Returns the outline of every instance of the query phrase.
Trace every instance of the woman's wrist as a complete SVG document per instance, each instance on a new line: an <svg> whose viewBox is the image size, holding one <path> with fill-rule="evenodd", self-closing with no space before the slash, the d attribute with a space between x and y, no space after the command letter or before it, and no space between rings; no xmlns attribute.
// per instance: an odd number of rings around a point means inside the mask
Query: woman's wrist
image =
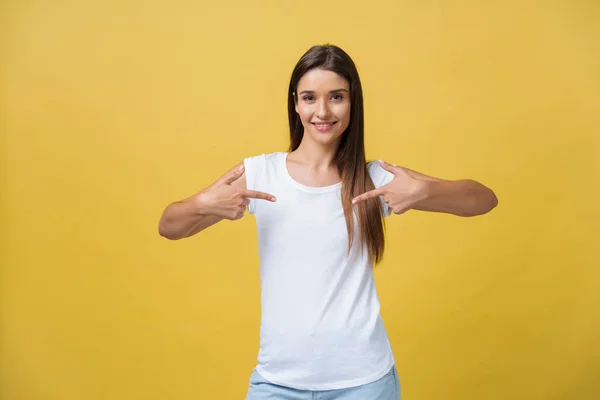
<svg viewBox="0 0 600 400"><path fill-rule="evenodd" d="M208 200L206 191L202 191L194 196L192 199L193 211L193 215L205 216L212 215L212 208Z"/></svg>

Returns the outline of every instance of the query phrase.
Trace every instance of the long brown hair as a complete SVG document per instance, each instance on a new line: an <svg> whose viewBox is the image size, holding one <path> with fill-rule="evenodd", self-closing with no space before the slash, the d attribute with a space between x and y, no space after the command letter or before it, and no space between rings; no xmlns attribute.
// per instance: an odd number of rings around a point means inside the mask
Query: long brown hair
<svg viewBox="0 0 600 400"><path fill-rule="evenodd" d="M354 224L352 198L375 188L374 184L368 173L364 144L364 116L362 88L358 72L354 63L347 53L337 46L327 44L310 48L300 59L293 70L289 86L288 101L288 112L290 132L290 151L296 150L302 141L304 130L300 119L295 110L297 86L299 81L306 72L315 68L332 71L346 79L350 85L351 113L349 126L343 134L336 153L335 162L342 180L341 191L342 201L348 234L348 251L350 251L354 238ZM357 220L359 228L359 242L362 246L366 245L369 258L376 264L382 260L385 245L384 232L383 210L379 198L373 198L366 201L362 201L355 205L357 212Z"/></svg>

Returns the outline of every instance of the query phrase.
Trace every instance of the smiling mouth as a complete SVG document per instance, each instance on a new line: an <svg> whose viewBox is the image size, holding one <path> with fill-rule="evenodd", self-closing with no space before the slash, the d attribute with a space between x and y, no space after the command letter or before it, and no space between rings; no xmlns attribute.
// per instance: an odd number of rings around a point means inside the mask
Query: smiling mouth
<svg viewBox="0 0 600 400"><path fill-rule="evenodd" d="M323 123L312 123L316 128L317 130L322 131L327 131L337 123L337 121L333 121L335 122Z"/></svg>

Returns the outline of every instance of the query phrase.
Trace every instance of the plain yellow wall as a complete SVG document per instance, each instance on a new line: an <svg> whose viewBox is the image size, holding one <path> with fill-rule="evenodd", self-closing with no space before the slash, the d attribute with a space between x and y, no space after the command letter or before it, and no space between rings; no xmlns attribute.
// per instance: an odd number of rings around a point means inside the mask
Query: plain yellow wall
<svg viewBox="0 0 600 400"><path fill-rule="evenodd" d="M376 276L383 314L397 361L406 400L600 399L600 215L598 208L600 169L600 3L596 1L379 1L233 1L11 1L0 4L1 251L0 310L0 399L9 400L243 399L258 350L259 298L257 242L254 217L224 222L190 239L174 242L158 236L157 223L165 205L199 191L244 157L287 149L286 94L289 76L296 61L311 45L331 42L344 48L357 62L365 93L367 154L370 159L380 158L446 179L473 178L493 188L501 204L489 215L472 218L414 211L388 219L388 250Z"/></svg>

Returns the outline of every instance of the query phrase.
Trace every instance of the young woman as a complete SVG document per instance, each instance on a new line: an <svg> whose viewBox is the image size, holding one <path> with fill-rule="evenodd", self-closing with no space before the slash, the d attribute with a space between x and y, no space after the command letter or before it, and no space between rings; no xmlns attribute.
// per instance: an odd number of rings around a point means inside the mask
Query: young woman
<svg viewBox="0 0 600 400"><path fill-rule="evenodd" d="M249 157L221 177L212 185L187 199L168 205L159 223L160 235L170 239L189 237L223 219L236 220L244 216L246 209L256 216L259 244L262 311L258 363L251 376L247 400L269 399L396 400L400 398L400 387L393 353L380 314L380 307L373 277L373 265L381 261L384 250L384 216L403 213L410 209L450 213L461 216L472 216L486 213L497 205L496 197L490 189L472 180L449 181L429 176L382 161L367 163L365 159L363 101L360 79L354 63L344 51L334 45L314 46L302 56L292 73L288 96L288 107L291 145L289 151Z"/></svg>

